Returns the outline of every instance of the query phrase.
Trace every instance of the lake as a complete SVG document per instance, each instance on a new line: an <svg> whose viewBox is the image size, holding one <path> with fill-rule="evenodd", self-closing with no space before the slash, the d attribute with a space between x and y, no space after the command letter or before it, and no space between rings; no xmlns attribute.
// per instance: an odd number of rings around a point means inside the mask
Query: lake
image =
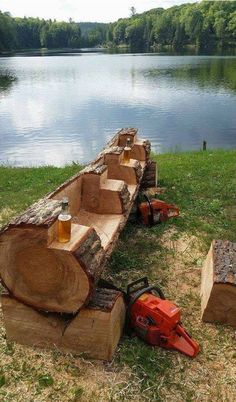
<svg viewBox="0 0 236 402"><path fill-rule="evenodd" d="M59 54L46 52L39 55L22 54L9 57L0 57L0 162L18 166L34 166L48 164L60 166L73 161L83 163L92 160L117 130L123 127L138 127L141 137L150 139L153 150L159 152L200 149L205 139L209 148L236 148L236 56L176 56L152 53L140 54L108 54L104 52L87 52Z"/></svg>

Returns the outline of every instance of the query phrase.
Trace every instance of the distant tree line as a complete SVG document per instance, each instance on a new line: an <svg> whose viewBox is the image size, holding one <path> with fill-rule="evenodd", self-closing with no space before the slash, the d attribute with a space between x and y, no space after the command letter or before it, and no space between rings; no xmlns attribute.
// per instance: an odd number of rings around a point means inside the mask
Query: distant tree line
<svg viewBox="0 0 236 402"><path fill-rule="evenodd" d="M127 45L134 48L147 48L167 45L177 48L182 46L191 45L202 47L215 45L236 44L236 1L201 1L200 3L188 4L184 4L180 6L175 6L165 10L161 8L153 9L147 12L140 14L134 14L134 10L131 10L132 18L120 19L115 23L108 26L107 31L106 41L114 45Z"/></svg>
<svg viewBox="0 0 236 402"><path fill-rule="evenodd" d="M40 47L55 48L66 47L70 48L87 47L103 45L112 47L117 46L127 46L138 49L145 49L161 46L170 46L176 48L188 45L203 47L217 45L236 45L236 1L203 1L199 3L181 5L172 7L167 10L156 8L138 15L132 6L130 18L122 19L110 24L92 23L76 23L71 20L67 22L60 22L35 18L12 18L9 13L0 12L0 51L15 49L40 48Z"/></svg>
<svg viewBox="0 0 236 402"><path fill-rule="evenodd" d="M9 13L2 13L0 10L0 51L16 49L28 49L44 47L51 48L67 48L79 47L81 44L81 32L79 24L72 21L68 22L60 22L49 20L45 20L37 18L12 18Z"/></svg>

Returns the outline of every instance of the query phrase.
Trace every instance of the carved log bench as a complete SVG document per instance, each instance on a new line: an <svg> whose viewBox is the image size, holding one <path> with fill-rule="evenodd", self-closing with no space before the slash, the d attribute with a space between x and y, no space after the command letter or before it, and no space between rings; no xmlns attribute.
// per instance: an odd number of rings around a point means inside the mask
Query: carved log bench
<svg viewBox="0 0 236 402"><path fill-rule="evenodd" d="M5 295L2 302L9 307L3 309L6 323L8 318L10 306L17 312L18 310L31 309L33 315L40 311L75 314L82 308L85 309L93 296L96 289L96 285L102 273L106 260L110 255L120 234L126 222L135 199L138 193L141 181L145 179L145 174L150 182L150 168L153 176L153 164L149 161L150 145L149 141L137 139L137 129L124 129L118 132L93 162L54 191L38 201L22 214L10 222L0 233L0 273L2 282L9 293L9 297ZM61 209L61 200L65 195L69 198L71 213L73 217L72 224L72 235L69 243L59 243L57 239L57 218ZM123 163L124 146L128 137L132 139L131 159L129 163ZM125 310L120 307L118 321L122 322L121 312ZM8 337L12 339L12 334L7 330Z"/></svg>

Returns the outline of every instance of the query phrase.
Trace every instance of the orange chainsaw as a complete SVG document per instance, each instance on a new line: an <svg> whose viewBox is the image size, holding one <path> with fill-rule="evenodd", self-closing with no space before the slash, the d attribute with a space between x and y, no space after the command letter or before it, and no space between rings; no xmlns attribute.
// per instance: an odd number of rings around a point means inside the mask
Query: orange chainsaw
<svg viewBox="0 0 236 402"><path fill-rule="evenodd" d="M142 202L138 202L138 209L137 207L138 215L138 219L144 224L148 226L152 226L158 223L164 222L171 218L179 216L179 210L176 206L172 204L168 204L161 200L155 198L151 199L145 194L142 194L146 201Z"/></svg>
<svg viewBox="0 0 236 402"><path fill-rule="evenodd" d="M180 309L170 301L166 300L162 290L156 286L149 286L147 276L128 285L126 295L128 303L127 311L126 328L133 330L135 334L149 344L155 346L160 346L169 349L174 349L190 357L194 358L199 353L199 346L182 326L180 318ZM159 295L157 296L151 292L155 291Z"/></svg>

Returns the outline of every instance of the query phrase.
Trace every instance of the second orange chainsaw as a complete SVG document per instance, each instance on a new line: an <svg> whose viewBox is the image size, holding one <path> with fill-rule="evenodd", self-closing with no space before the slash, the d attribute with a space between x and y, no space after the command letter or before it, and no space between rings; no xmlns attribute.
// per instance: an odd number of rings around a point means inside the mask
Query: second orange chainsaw
<svg viewBox="0 0 236 402"><path fill-rule="evenodd" d="M170 218L179 216L179 209L175 205L167 203L161 200L155 198L151 199L145 194L142 195L146 200L138 204L138 217L143 224L150 226L166 221Z"/></svg>

